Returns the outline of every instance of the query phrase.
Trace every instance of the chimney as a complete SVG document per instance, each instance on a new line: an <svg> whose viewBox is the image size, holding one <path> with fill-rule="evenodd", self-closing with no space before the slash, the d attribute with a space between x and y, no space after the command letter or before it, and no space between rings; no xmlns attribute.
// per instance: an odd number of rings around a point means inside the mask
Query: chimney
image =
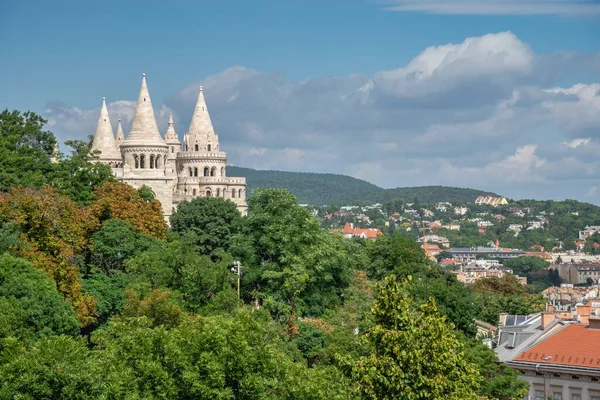
<svg viewBox="0 0 600 400"><path fill-rule="evenodd" d="M589 319L590 319L591 310L590 306L579 305L576 307L576 311L577 319L580 323L587 324Z"/></svg>
<svg viewBox="0 0 600 400"><path fill-rule="evenodd" d="M589 318L589 322L588 329L600 330L600 316L590 316Z"/></svg>
<svg viewBox="0 0 600 400"><path fill-rule="evenodd" d="M547 305L547 312L553 313L554 312L554 308L553 304L549 303Z"/></svg>
<svg viewBox="0 0 600 400"><path fill-rule="evenodd" d="M499 327L505 326L506 318L507 320L508 313L500 313L499 318Z"/></svg>
<svg viewBox="0 0 600 400"><path fill-rule="evenodd" d="M553 312L547 312L549 311L542 313L541 328L543 330L547 328L556 318Z"/></svg>

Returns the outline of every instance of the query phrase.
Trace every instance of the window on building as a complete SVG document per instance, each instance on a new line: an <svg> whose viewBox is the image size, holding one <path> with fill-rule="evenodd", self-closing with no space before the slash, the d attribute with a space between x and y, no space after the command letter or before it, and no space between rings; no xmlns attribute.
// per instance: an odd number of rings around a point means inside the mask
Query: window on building
<svg viewBox="0 0 600 400"><path fill-rule="evenodd" d="M236 197L236 189L232 189L231 193L231 197L234 198Z"/></svg>
<svg viewBox="0 0 600 400"><path fill-rule="evenodd" d="M553 376L555 378L560 378L560 374L554 373Z"/></svg>
<svg viewBox="0 0 600 400"><path fill-rule="evenodd" d="M216 167L212 167L210 172L210 176L216 176Z"/></svg>
<svg viewBox="0 0 600 400"><path fill-rule="evenodd" d="M579 394L572 394L571 396L571 400L581 400L581 395Z"/></svg>
<svg viewBox="0 0 600 400"><path fill-rule="evenodd" d="M199 148L198 144L195 144L195 151L198 151L199 149Z"/></svg>
<svg viewBox="0 0 600 400"><path fill-rule="evenodd" d="M216 192L216 197L221 197L221 191L219 187Z"/></svg>
<svg viewBox="0 0 600 400"><path fill-rule="evenodd" d="M134 154L133 156L134 160L135 168L138 169L139 167L139 158L137 154Z"/></svg>
<svg viewBox="0 0 600 400"><path fill-rule="evenodd" d="M197 189L193 189L193 196L196 196L197 194Z"/></svg>
<svg viewBox="0 0 600 400"><path fill-rule="evenodd" d="M600 396L593 396L592 395L591 400L600 400Z"/></svg>
<svg viewBox="0 0 600 400"><path fill-rule="evenodd" d="M209 190L206 191L206 196L209 197L211 197L212 196L212 192Z"/></svg>
<svg viewBox="0 0 600 400"><path fill-rule="evenodd" d="M150 155L150 169L154 169L155 167L155 157L154 155Z"/></svg>
<svg viewBox="0 0 600 400"><path fill-rule="evenodd" d="M579 376L576 375L572 375L572 379L575 380L579 380Z"/></svg>
<svg viewBox="0 0 600 400"><path fill-rule="evenodd" d="M171 146L171 153L174 153L175 149L174 145L172 148Z"/></svg>
<svg viewBox="0 0 600 400"><path fill-rule="evenodd" d="M534 399L537 400L546 400L544 395L544 391L538 390L536 390Z"/></svg>
<svg viewBox="0 0 600 400"><path fill-rule="evenodd" d="M553 400L562 400L562 393L560 392L554 392L553 395Z"/></svg>
<svg viewBox="0 0 600 400"><path fill-rule="evenodd" d="M210 175L210 171L208 167L205 167L204 170L204 176L207 177Z"/></svg>
<svg viewBox="0 0 600 400"><path fill-rule="evenodd" d="M142 154L140 157L140 169L145 169L145 155Z"/></svg>
<svg viewBox="0 0 600 400"><path fill-rule="evenodd" d="M197 177L198 175L198 169L196 166L194 169L194 176Z"/></svg>
<svg viewBox="0 0 600 400"><path fill-rule="evenodd" d="M591 377L591 381L593 382L597 382L600 380L596 377ZM599 400L600 400L600 398L598 399Z"/></svg>
<svg viewBox="0 0 600 400"><path fill-rule="evenodd" d="M211 150L211 144L208 144L207 150L210 152Z"/></svg>
<svg viewBox="0 0 600 400"><path fill-rule="evenodd" d="M225 169L223 166L221 169L221 177L224 177L225 175Z"/></svg>

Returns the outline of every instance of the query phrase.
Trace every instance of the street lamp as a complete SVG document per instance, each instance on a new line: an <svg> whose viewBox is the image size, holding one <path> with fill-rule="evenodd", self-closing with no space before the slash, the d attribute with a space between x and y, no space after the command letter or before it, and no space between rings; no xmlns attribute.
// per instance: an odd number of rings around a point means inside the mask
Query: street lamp
<svg viewBox="0 0 600 400"><path fill-rule="evenodd" d="M234 261L233 264L233 268L232 266L231 271L237 274L237 287L238 299L240 299L240 291L241 271L241 262L239 261Z"/></svg>

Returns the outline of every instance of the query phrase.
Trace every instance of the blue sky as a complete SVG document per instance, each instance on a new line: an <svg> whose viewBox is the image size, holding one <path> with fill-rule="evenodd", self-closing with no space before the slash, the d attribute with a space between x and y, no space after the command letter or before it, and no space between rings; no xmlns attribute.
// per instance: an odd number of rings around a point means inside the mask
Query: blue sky
<svg viewBox="0 0 600 400"><path fill-rule="evenodd" d="M346 173L387 187L441 183L495 190L512 197L569 197L599 203L600 191L600 141L596 84L600 82L600 1L527 0L516 2L509 0L326 0L280 1L251 0L191 1L107 1L102 2L3 0L0 15L0 108L32 109L45 115L59 139L81 138L92 132L102 96L106 96L112 113L128 121L131 103L137 94L141 72L146 72L159 124L172 110L180 136L186 131L196 86L203 82L214 122L232 163L250 167ZM515 157L521 161L523 170L514 170ZM452 146L443 145L451 137Z"/></svg>

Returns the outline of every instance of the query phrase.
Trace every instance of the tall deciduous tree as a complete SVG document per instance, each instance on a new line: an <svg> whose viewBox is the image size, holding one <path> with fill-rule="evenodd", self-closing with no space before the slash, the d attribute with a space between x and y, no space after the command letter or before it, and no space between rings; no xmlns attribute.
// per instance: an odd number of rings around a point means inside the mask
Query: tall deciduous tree
<svg viewBox="0 0 600 400"><path fill-rule="evenodd" d="M73 335L79 333L79 323L70 305L57 290L54 281L25 260L7 254L0 256L0 339L9 336L13 336L22 340L39 337L63 334Z"/></svg>
<svg viewBox="0 0 600 400"><path fill-rule="evenodd" d="M51 158L57 144L55 137L51 132L43 130L43 126L47 121L40 116L30 111L22 113L16 110L11 112L6 109L0 113L0 191L5 191L12 186L30 186L39 187L47 183L47 176L52 170Z"/></svg>
<svg viewBox="0 0 600 400"><path fill-rule="evenodd" d="M228 251L231 244L232 236L240 232L242 220L239 212L233 202L225 199L213 197L198 197L188 202L188 201L179 204L177 210L170 218L171 226L172 230L181 234L192 233L195 235L194 245L201 254L210 255L218 248Z"/></svg>
<svg viewBox="0 0 600 400"><path fill-rule="evenodd" d="M158 200L147 201L140 195L139 191L126 184L117 182L107 182L95 189L95 198L89 207L90 213L102 223L112 218L118 219L132 223L138 231L160 239L166 238L167 225L163 215L161 204Z"/></svg>
<svg viewBox="0 0 600 400"><path fill-rule="evenodd" d="M86 210L66 197L59 195L52 187L45 187L39 190L19 187L11 189L10 193L0 194L0 223L11 222L21 231L20 241L24 244L17 252L28 260L37 268L42 270L56 281L58 288L72 303L83 326L94 321L94 302L91 296L83 294L81 290L80 274L77 264L79 257L85 249L88 243L89 232L97 227L97 220Z"/></svg>
<svg viewBox="0 0 600 400"><path fill-rule="evenodd" d="M93 138L91 135L87 142L78 140L66 141L65 144L71 147L72 151L69 157L63 158L53 165L54 167L49 179L49 183L56 188L58 192L68 196L74 201L83 204L90 204L95 196L94 189L106 182L114 182L115 179L109 166L103 163L93 162L98 157L91 152L91 147Z"/></svg>
<svg viewBox="0 0 600 400"><path fill-rule="evenodd" d="M369 356L360 358L351 368L351 374L362 397L370 399L393 399L400 398L409 400L424 399L478 399L479 378L478 369L465 359L462 345L453 332L453 328L439 312L433 299L416 309L405 282L399 283L394 276L389 276L377 289L377 294L372 308L377 324L366 335L366 339L374 346L375 352Z"/></svg>

